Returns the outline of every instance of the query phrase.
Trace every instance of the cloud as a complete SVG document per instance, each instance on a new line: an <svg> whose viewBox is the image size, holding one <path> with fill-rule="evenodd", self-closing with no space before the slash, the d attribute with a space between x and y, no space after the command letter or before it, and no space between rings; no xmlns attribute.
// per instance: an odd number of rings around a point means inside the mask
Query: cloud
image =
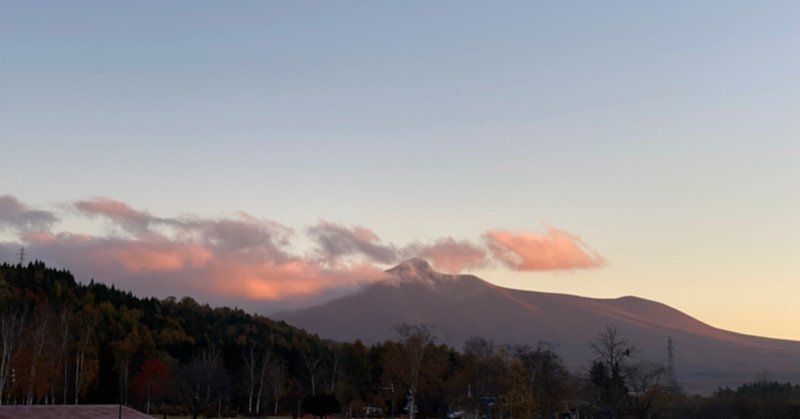
<svg viewBox="0 0 800 419"><path fill-rule="evenodd" d="M102 217L108 221L111 230L118 226L134 236L93 236L63 232L59 233L43 232L25 235L20 238L28 244L30 253L94 277L110 279L121 286L146 295L189 294L214 300L220 297L243 300L274 300L309 297L337 290L351 289L366 281L371 281L384 275L382 270L369 265L342 262L331 266L293 254L291 250L292 229L274 221L261 219L242 212L233 217L214 219L194 216L156 217L145 211L138 210L125 203L105 198L94 198L73 203L79 214L91 218ZM384 259L378 244L361 243L378 240L372 231L359 227L350 229L323 222L314 231L323 239L332 258L335 252L363 252ZM347 241L337 247L335 240Z"/></svg>
<svg viewBox="0 0 800 419"><path fill-rule="evenodd" d="M111 221L117 223L129 231L137 233L142 233L147 231L152 223L158 220L146 212L134 210L128 205L122 202L113 200L106 198L94 198L89 200L76 201L74 205L76 209L91 217L96 216L106 217Z"/></svg>
<svg viewBox="0 0 800 419"><path fill-rule="evenodd" d="M291 229L276 222L260 219L241 211L236 218L208 219L196 217L156 217L147 212L134 209L127 204L106 198L94 198L94 199L75 202L74 207L89 217L100 216L132 233L165 239L172 233L176 241L201 241L228 251L265 251L275 258L286 260L288 257L279 247L288 243L288 238L292 233Z"/></svg>
<svg viewBox="0 0 800 419"><path fill-rule="evenodd" d="M323 220L316 225L307 229L308 233L318 246L318 255L333 265L339 258L347 256L362 256L373 262L382 263L389 263L396 262L399 256L397 250L391 245L384 245L373 231L361 226L346 227L341 225L328 222Z"/></svg>
<svg viewBox="0 0 800 419"><path fill-rule="evenodd" d="M133 274L152 272L170 272L202 268L214 260L215 255L213 250L201 244L179 243L165 241L151 242L141 242L99 240L97 248L92 252L111 260L115 261L127 272Z"/></svg>
<svg viewBox="0 0 800 419"><path fill-rule="evenodd" d="M54 265L70 269L81 280L92 278L144 295L161 297L189 295L215 304L254 305L267 301L283 303L305 299L323 300L328 296L341 295L361 285L385 277L384 269L406 258L419 257L429 260L435 269L453 273L490 266L495 262L510 269L522 271L538 271L589 268L601 265L603 260L576 236L552 228L542 235L494 230L487 231L480 242L444 237L430 241L398 245L382 241L373 230L359 225L350 226L323 221L300 230L303 237L298 237L292 229L275 221L256 217L242 212L229 217L211 218L192 215L161 217L109 198L96 198L74 202L69 216L105 220L104 230L94 234L51 230L59 218L56 213L30 209L13 197L0 195L0 227L9 227L18 242L0 243L0 257L10 260L23 244L28 255ZM313 247L305 250L297 248L297 240L309 239Z"/></svg>
<svg viewBox="0 0 800 419"><path fill-rule="evenodd" d="M353 289L363 282L376 280L384 275L380 269L364 265L345 265L335 269L327 269L314 262L285 254L277 254L269 247L254 246L245 252L210 241L183 241L152 237L135 239L112 237L96 237L70 233L48 234L39 233L25 237L30 254L70 267L80 277L87 278L91 277L110 282L141 295L154 295L164 297L168 295L190 295L207 301L236 300L240 302L312 297L334 290Z"/></svg>
<svg viewBox="0 0 800 419"><path fill-rule="evenodd" d="M16 198L10 195L2 195L0 198L0 229L6 228L11 230L24 232L31 231L40 231L47 230L59 220L56 215L48 211L31 209L24 205Z"/></svg>
<svg viewBox="0 0 800 419"><path fill-rule="evenodd" d="M217 279L228 278L224 281L217 281L216 291L232 296L240 296L243 290L248 298L266 300L277 300L285 298L310 297L332 290L353 289L365 282L377 280L386 276L383 271L372 266L366 265L347 266L341 269L323 269L317 264L301 259L296 259L289 262L279 264L268 262L252 264L242 263L238 260L223 261L216 266L212 276Z"/></svg>
<svg viewBox="0 0 800 419"><path fill-rule="evenodd" d="M487 251L484 249L466 240L458 241L450 237L440 239L429 245L419 244L411 245L403 251L408 257L420 257L428 260L436 270L444 271L450 273L458 273L468 269L473 269L485 266L487 262Z"/></svg>
<svg viewBox="0 0 800 419"><path fill-rule="evenodd" d="M486 242L494 257L509 269L520 271L541 271L566 270L598 267L603 265L603 259L593 251L578 237L554 228L550 228L545 235L530 233L517 233L499 230L491 230L486 232L484 236Z"/></svg>

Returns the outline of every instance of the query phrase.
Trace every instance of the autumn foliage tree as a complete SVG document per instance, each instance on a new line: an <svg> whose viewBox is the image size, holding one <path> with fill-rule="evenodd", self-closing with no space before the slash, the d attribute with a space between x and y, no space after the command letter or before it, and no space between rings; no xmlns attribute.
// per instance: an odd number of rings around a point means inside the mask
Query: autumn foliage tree
<svg viewBox="0 0 800 419"><path fill-rule="evenodd" d="M132 378L130 385L130 389L135 398L145 402L145 412L149 414L152 401L158 401L169 392L173 385L173 378L168 366L161 360L156 358L146 359L142 365L139 372Z"/></svg>

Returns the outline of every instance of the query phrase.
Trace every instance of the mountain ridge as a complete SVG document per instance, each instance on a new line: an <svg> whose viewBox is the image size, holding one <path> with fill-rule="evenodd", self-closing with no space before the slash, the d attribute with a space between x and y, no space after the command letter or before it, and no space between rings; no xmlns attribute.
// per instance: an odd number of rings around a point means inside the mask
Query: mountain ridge
<svg viewBox="0 0 800 419"><path fill-rule="evenodd" d="M672 338L676 347L679 377L689 391L708 393L721 386L733 386L752 380L764 372L800 383L800 368L794 360L800 359L800 342L747 335L716 328L666 304L634 296L611 298L593 298L564 294L517 290L498 286L472 275L451 275L434 272L425 261L413 259L386 271L396 279L370 284L356 293L318 306L279 314L275 316L326 338L371 343L393 338L392 326L402 323L431 323L435 325L439 339L450 346L459 347L471 336L479 335L499 343L536 345L544 341L554 345L572 370L584 369L592 357L588 344L606 326L613 326L640 351L642 358L654 362L666 362L666 340Z"/></svg>

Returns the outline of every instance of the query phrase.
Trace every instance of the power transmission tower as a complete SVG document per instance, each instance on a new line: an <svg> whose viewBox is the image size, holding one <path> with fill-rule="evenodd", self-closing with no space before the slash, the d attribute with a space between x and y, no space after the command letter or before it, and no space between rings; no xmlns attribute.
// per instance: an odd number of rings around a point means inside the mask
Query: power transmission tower
<svg viewBox="0 0 800 419"><path fill-rule="evenodd" d="M668 357L666 370L668 390L673 393L677 391L677 384L675 376L674 355L674 349L672 340L669 336L667 349L668 353Z"/></svg>
<svg viewBox="0 0 800 419"><path fill-rule="evenodd" d="M23 265L26 255L24 246L23 248L22 246L19 252L18 251L19 260L19 264L22 265Z"/></svg>

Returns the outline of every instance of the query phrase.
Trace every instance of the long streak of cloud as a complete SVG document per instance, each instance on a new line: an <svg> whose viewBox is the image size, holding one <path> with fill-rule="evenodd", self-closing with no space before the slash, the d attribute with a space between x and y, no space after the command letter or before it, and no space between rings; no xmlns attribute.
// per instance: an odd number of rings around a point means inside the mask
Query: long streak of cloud
<svg viewBox="0 0 800 419"><path fill-rule="evenodd" d="M79 211L90 217L99 216L108 218L112 222L117 224L130 231L140 233L147 231L156 218L151 216L149 213L135 210L125 203L105 198L94 198L89 200L83 200L75 202L74 206Z"/></svg>
<svg viewBox="0 0 800 419"><path fill-rule="evenodd" d="M349 226L323 221L302 230L315 246L309 254L298 253L291 242L297 237L292 229L277 222L242 213L232 217L214 219L195 216L158 217L122 202L104 198L96 198L73 202L74 214L89 219L100 217L106 221L107 233L93 235L51 230L60 217L54 212L29 208L11 195L0 196L0 227L16 234L18 243L0 243L0 255L10 256L14 246L26 245L28 254L50 263L70 269L86 278L93 277L144 295L192 295L212 301L273 301L338 294L384 277L383 267L411 257L421 257L429 260L435 269L453 273L499 264L513 270L538 271L581 269L599 267L604 261L577 237L556 229L551 229L543 235L492 230L485 232L482 242L444 238L400 246L382 241L374 231L362 226Z"/></svg>

